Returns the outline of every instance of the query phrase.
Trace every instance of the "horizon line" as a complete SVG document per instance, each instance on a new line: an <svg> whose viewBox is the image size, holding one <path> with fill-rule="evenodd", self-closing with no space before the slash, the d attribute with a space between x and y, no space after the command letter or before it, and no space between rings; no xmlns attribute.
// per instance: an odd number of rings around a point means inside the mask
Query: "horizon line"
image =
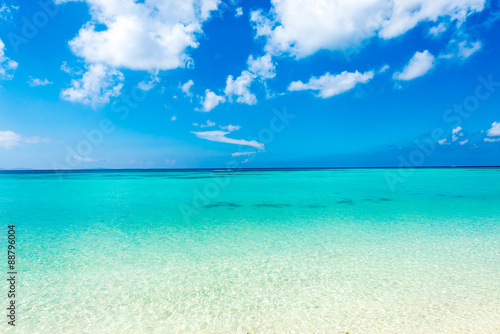
<svg viewBox="0 0 500 334"><path fill-rule="evenodd" d="M6 169L0 168L0 173L5 172L52 172L56 173L60 172L64 173L79 172L106 171L227 171L250 170L316 170L339 169L443 169L466 168L500 168L498 165L476 166L459 165L445 166L439 166L361 166L339 167L341 166L319 167L239 167L235 168L225 167L188 168L96 168L62 169L43 169L21 168Z"/></svg>

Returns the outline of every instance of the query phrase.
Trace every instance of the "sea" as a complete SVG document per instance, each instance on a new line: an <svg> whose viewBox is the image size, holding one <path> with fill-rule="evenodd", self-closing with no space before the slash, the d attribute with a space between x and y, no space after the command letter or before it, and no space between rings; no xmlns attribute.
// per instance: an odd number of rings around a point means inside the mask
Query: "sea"
<svg viewBox="0 0 500 334"><path fill-rule="evenodd" d="M1 333L376 333L500 333L500 168L422 168L410 170L359 169L140 170L18 171L0 171L0 245L3 255L2 314L0 328ZM10 288L7 252L9 229L12 224L15 236L15 299L6 297ZM15 303L15 326L9 325L8 308L12 299Z"/></svg>

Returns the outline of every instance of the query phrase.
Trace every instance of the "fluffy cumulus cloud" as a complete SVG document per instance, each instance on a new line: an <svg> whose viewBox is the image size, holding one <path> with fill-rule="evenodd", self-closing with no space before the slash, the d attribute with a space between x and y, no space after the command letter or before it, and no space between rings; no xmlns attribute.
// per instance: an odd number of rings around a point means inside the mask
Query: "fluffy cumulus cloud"
<svg viewBox="0 0 500 334"><path fill-rule="evenodd" d="M404 68L402 72L398 72L394 73L393 78L397 80L408 81L420 77L424 75L432 69L435 65L435 59L433 55L427 50L421 52L416 52L409 62Z"/></svg>
<svg viewBox="0 0 500 334"><path fill-rule="evenodd" d="M234 80L232 75L228 75L226 82L226 87L224 90L224 92L230 101L232 101L233 96L236 96L236 102L251 105L257 104L256 96L250 92L250 86L252 82L256 77L256 75L249 71L243 71L240 76L235 79Z"/></svg>
<svg viewBox="0 0 500 334"><path fill-rule="evenodd" d="M312 77L306 84L301 81L296 81L291 83L288 88L289 91L312 90L318 91L318 96L322 98L328 98L345 92L354 88L359 83L366 83L373 78L375 72L371 71L363 73L357 72L349 72L345 71L340 74L334 75L327 73L320 77Z"/></svg>
<svg viewBox="0 0 500 334"><path fill-rule="evenodd" d="M462 127L458 126L452 130L452 141L454 142L458 140L460 138L458 137L463 137L464 135Z"/></svg>
<svg viewBox="0 0 500 334"><path fill-rule="evenodd" d="M247 146L253 147L260 150L264 150L264 144L258 142L254 140L235 139L226 137L231 131L212 130L214 131L197 132L191 131L191 133L195 134L199 138L211 141L238 145Z"/></svg>
<svg viewBox="0 0 500 334"><path fill-rule="evenodd" d="M219 104L225 102L226 100L224 96L220 96L216 94L208 89L205 92L205 97L202 97L201 100L202 108L197 110L205 112L209 112Z"/></svg>
<svg viewBox="0 0 500 334"><path fill-rule="evenodd" d="M459 126L453 129L452 130L451 142L448 138L443 138L437 142L441 145L450 145L454 142L458 142L459 145L464 145L468 143L469 139L464 138L465 136L464 132L462 127Z"/></svg>
<svg viewBox="0 0 500 334"><path fill-rule="evenodd" d="M86 0L93 20L83 26L76 37L69 44L73 53L82 58L88 63L98 63L118 68L126 68L136 70L167 70L185 66L189 61L189 57L186 52L188 48L196 48L198 44L196 35L202 32L202 25L210 16L211 11L217 9L220 0L174 0L170 1L156 0L141 1L129 0Z"/></svg>
<svg viewBox="0 0 500 334"><path fill-rule="evenodd" d="M494 122L493 121L492 126L487 132L487 136L493 137L500 136L500 122Z"/></svg>
<svg viewBox="0 0 500 334"><path fill-rule="evenodd" d="M253 73L259 77L263 79L273 79L276 75L275 68L275 64L272 60L271 55L267 54L266 55L256 58L250 55L247 62L249 72Z"/></svg>
<svg viewBox="0 0 500 334"><path fill-rule="evenodd" d="M14 72L18 65L18 63L12 60L5 56L5 45L1 39L0 40L0 80L9 80L13 78Z"/></svg>
<svg viewBox="0 0 500 334"><path fill-rule="evenodd" d="M484 138L484 141L487 142L495 142L500 141L500 138L490 138L493 137L500 137L500 122L493 122L491 128L486 131L487 138Z"/></svg>
<svg viewBox="0 0 500 334"><path fill-rule="evenodd" d="M440 21L445 22L457 21L459 23L465 20L470 14L482 11L486 0L396 0L392 1L380 0L340 1L310 0L272 0L272 6L270 12L255 11L251 12L251 20L254 25L257 37L262 36L266 38L265 50L272 54L289 54L299 58L309 56L322 49L333 50L345 50L351 47L359 46L364 40L377 36L384 39L388 39L400 36L416 26L421 22L429 21L434 22Z"/></svg>
<svg viewBox="0 0 500 334"><path fill-rule="evenodd" d="M276 66L270 54L267 54L263 56L255 58L251 55L249 57L247 61L248 69L241 72L239 76L235 78L231 75L228 76L226 80L226 86L224 90L227 101L250 105L254 105L258 102L256 96L251 92L250 87L256 79L260 79L260 82L264 84L265 88L265 80L271 79L276 76L275 68ZM222 100L219 102L225 102L226 99Z"/></svg>
<svg viewBox="0 0 500 334"><path fill-rule="evenodd" d="M111 97L118 96L123 85L124 77L122 73L111 67L101 64L92 64L87 66L87 70L83 75L81 79L76 79L72 80L70 88L64 89L61 93L61 97L66 100L90 105L95 108L100 105L108 103Z"/></svg>

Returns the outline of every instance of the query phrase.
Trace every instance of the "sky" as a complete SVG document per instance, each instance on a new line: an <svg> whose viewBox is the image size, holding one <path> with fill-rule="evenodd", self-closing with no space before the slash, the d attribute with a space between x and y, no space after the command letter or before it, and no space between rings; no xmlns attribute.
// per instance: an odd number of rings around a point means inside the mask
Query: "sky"
<svg viewBox="0 0 500 334"><path fill-rule="evenodd" d="M500 8L497 1L475 0L370 0L345 1L323 0L149 0L22 1L0 0L0 169L172 168L353 167L500 166Z"/></svg>

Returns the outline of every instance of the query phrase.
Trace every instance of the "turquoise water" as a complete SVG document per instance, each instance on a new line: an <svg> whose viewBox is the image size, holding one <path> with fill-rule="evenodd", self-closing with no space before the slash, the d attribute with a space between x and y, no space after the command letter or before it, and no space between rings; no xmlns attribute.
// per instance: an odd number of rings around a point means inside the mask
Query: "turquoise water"
<svg viewBox="0 0 500 334"><path fill-rule="evenodd" d="M1 331L24 333L449 333L500 333L500 238L500 169L420 169L397 184L393 192L386 181L387 170L379 169L213 172L110 171L62 174L0 173L1 244L6 245L7 224L16 224L18 247L18 325L12 329L2 320Z"/></svg>

